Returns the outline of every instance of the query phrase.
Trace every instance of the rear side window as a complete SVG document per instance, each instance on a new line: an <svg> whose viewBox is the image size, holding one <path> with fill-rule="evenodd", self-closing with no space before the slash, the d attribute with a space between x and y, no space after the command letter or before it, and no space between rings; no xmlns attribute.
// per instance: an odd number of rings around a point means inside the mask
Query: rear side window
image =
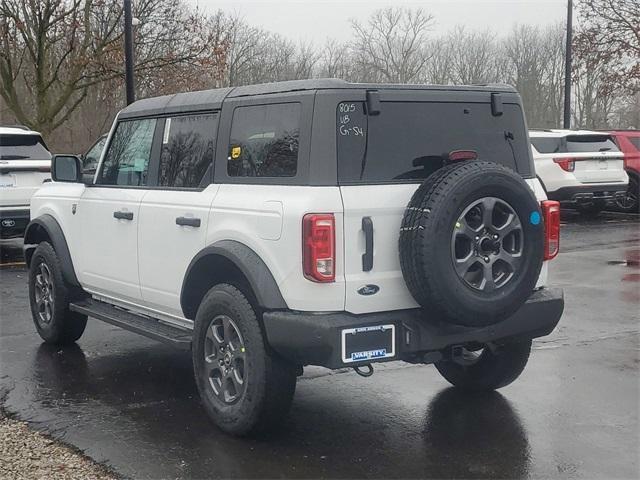
<svg viewBox="0 0 640 480"><path fill-rule="evenodd" d="M149 162L156 123L156 119L143 119L139 120L123 121L118 124L105 156L97 183L104 185L131 186L147 186Z"/></svg>
<svg viewBox="0 0 640 480"><path fill-rule="evenodd" d="M366 116L363 102L338 104L336 127L340 183L377 183L421 181L443 165L452 150L474 150L480 159L499 163L517 171L526 176L530 174L530 154L523 114L518 105L504 104L502 116L492 116L490 103L398 102L382 102L379 115Z"/></svg>
<svg viewBox="0 0 640 480"><path fill-rule="evenodd" d="M577 153L588 152L611 151L619 151L612 137L607 135L569 135L565 137L532 137L531 142L538 152L543 154L554 153Z"/></svg>
<svg viewBox="0 0 640 480"><path fill-rule="evenodd" d="M51 156L42 139L39 135L27 135L19 134L15 135L9 134L0 135L0 160L50 160Z"/></svg>
<svg viewBox="0 0 640 480"><path fill-rule="evenodd" d="M550 153L557 153L562 151L562 137L531 137L531 142L535 148L538 152L543 154Z"/></svg>
<svg viewBox="0 0 640 480"><path fill-rule="evenodd" d="M159 186L186 188L198 188L213 161L217 126L217 114L198 114L169 118L165 119L159 171Z"/></svg>
<svg viewBox="0 0 640 480"><path fill-rule="evenodd" d="M640 137L628 137L628 140L635 146L638 151L640 151Z"/></svg>
<svg viewBox="0 0 640 480"><path fill-rule="evenodd" d="M287 103L240 107L234 109L228 153L227 172L230 177L291 177L296 175L297 170L299 143L300 103Z"/></svg>

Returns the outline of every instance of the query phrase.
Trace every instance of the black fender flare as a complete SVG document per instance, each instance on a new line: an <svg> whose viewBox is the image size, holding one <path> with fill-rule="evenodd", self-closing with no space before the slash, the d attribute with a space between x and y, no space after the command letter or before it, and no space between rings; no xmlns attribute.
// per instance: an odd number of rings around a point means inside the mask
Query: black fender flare
<svg viewBox="0 0 640 480"><path fill-rule="evenodd" d="M265 310L277 310L288 309L287 305L273 276L266 264L251 248L237 241L231 240L222 240L200 250L191 261L186 271L181 289L180 300L182 311L186 312L189 308L185 301L187 297L185 290L190 279L191 273L200 260L208 256L216 256L223 257L237 267L247 280L254 294L258 305Z"/></svg>
<svg viewBox="0 0 640 480"><path fill-rule="evenodd" d="M49 214L45 214L32 220L28 225L25 231L24 240L24 246L25 260L29 266L33 252L41 240L38 235L41 229L45 232L60 260L63 276L67 283L76 286L80 286L77 278L75 272L65 236L59 224L55 218Z"/></svg>

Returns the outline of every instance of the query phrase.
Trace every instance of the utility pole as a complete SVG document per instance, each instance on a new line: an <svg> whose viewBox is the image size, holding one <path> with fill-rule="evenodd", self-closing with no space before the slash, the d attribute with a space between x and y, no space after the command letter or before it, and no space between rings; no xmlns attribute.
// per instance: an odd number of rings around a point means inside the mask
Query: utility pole
<svg viewBox="0 0 640 480"><path fill-rule="evenodd" d="M564 88L564 107L563 128L569 129L571 124L571 76L572 54L572 24L573 2L572 0L568 0L567 9L566 45L565 54L565 65Z"/></svg>
<svg viewBox="0 0 640 480"><path fill-rule="evenodd" d="M135 101L134 72L134 63L132 14L131 0L124 0L124 33L125 67L126 97L127 106Z"/></svg>

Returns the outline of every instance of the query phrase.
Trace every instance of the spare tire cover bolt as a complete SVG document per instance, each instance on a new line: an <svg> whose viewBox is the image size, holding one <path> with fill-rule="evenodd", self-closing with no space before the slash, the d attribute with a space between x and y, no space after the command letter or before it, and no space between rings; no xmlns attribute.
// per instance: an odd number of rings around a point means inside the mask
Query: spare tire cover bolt
<svg viewBox="0 0 640 480"><path fill-rule="evenodd" d="M488 263L489 263L490 260L489 257L485 256L484 259L485 262Z"/></svg>

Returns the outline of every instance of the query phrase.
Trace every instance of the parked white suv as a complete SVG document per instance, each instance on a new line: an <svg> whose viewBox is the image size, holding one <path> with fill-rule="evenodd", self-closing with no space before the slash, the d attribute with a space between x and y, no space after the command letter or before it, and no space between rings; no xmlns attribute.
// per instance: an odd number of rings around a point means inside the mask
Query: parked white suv
<svg viewBox="0 0 640 480"><path fill-rule="evenodd" d="M607 206L615 202L616 197L624 197L627 189L628 177L624 169L624 157L609 133L581 130L531 130L530 135L536 171L546 191L548 198L574 206L583 213L596 214Z"/></svg>
<svg viewBox="0 0 640 480"><path fill-rule="evenodd" d="M0 238L10 238L22 236L29 221L29 206L32 195L42 184L46 180L50 178L51 155L39 133L22 126L0 126Z"/></svg>
<svg viewBox="0 0 640 480"><path fill-rule="evenodd" d="M433 364L448 381L462 389L496 389L513 382L527 365L532 338L549 334L559 321L564 305L562 290L546 288L547 263L559 250L559 204L547 200L536 178L519 94L506 86L445 87L353 84L337 80L309 80L186 93L138 101L122 110L114 122L93 181L83 181L78 157L54 156L53 181L38 191L32 201L32 221L24 238L34 325L46 343L75 342L82 334L90 316L191 351L196 382L206 411L221 429L239 435L278 424L289 408L302 366L351 367L364 376L373 372L372 363L398 360Z"/></svg>

